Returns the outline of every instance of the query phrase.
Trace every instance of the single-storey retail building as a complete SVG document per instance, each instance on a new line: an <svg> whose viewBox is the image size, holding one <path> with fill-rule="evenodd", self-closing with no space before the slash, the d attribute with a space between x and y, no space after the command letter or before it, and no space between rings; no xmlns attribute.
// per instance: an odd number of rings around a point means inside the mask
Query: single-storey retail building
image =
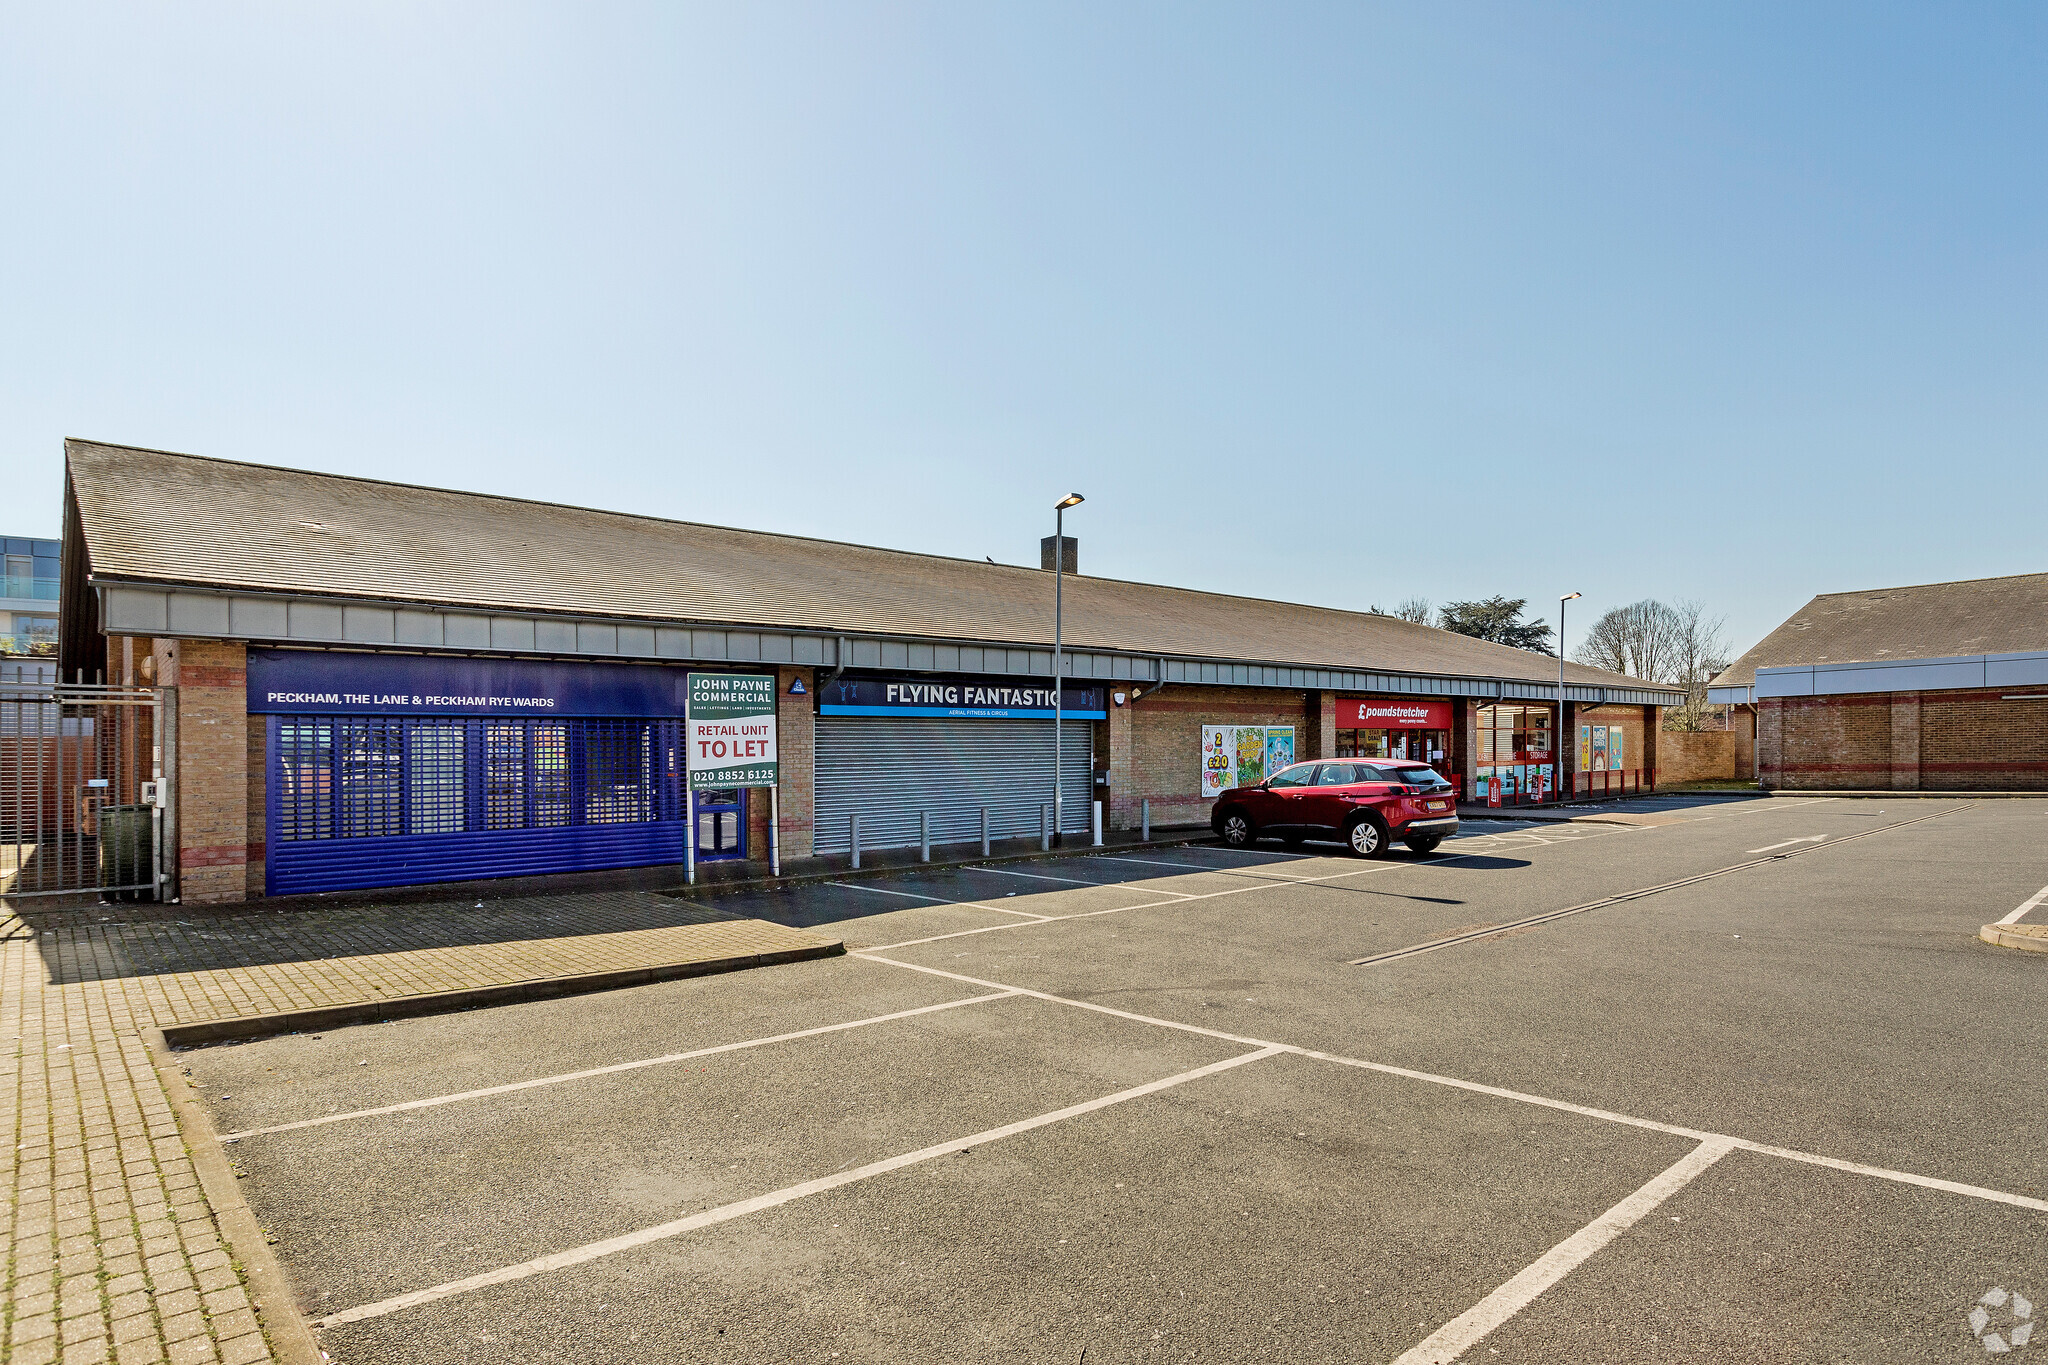
<svg viewBox="0 0 2048 1365"><path fill-rule="evenodd" d="M1053 789L1052 561L1033 569L75 441L68 442L62 667L165 689L166 844L180 894L195 903L358 887L680 862L685 837L684 677L694 667L772 678L779 743L777 831L784 859L847 852L856 816L866 848L978 840L1035 834ZM1588 783L1655 785L1657 708L1679 700L1674 689L1567 664L1564 717L1557 716L1557 660L1382 616L1075 575L1065 584L1061 798L1068 833L1085 833L1096 800L1110 828L1206 821L1214 793L1299 758L1379 756L1430 759L1471 794L1519 797ZM766 859L770 804L760 789L697 793L696 850L700 858Z"/></svg>
<svg viewBox="0 0 2048 1365"><path fill-rule="evenodd" d="M1711 682L1709 700L1734 705L1745 728L1753 728L1756 777L1765 788L1858 790L2048 790L2048 573L1819 595Z"/></svg>

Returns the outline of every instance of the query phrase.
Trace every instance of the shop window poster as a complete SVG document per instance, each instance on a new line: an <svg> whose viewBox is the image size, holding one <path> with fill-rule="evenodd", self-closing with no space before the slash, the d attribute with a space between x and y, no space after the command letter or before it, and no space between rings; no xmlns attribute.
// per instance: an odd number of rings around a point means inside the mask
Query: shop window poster
<svg viewBox="0 0 2048 1365"><path fill-rule="evenodd" d="M1589 770L1591 763L1591 725L1581 724L1578 728L1578 757L1577 770L1582 771Z"/></svg>
<svg viewBox="0 0 2048 1365"><path fill-rule="evenodd" d="M1608 727L1596 725L1591 728L1591 760L1587 767L1592 770L1600 770L1608 767L1607 756Z"/></svg>
<svg viewBox="0 0 2048 1365"><path fill-rule="evenodd" d="M1267 727L1265 731L1265 772L1268 776L1294 763L1294 731L1292 727Z"/></svg>
<svg viewBox="0 0 2048 1365"><path fill-rule="evenodd" d="M1608 759L1608 767L1613 770L1619 770L1623 768L1624 733L1619 726L1609 728L1607 749Z"/></svg>
<svg viewBox="0 0 2048 1365"><path fill-rule="evenodd" d="M1294 762L1295 730L1290 726L1202 726L1202 794L1211 798L1232 787L1253 785Z"/></svg>
<svg viewBox="0 0 2048 1365"><path fill-rule="evenodd" d="M1264 727L1238 727L1236 734L1236 760L1234 785L1241 786L1258 783L1266 777L1265 761L1266 751Z"/></svg>

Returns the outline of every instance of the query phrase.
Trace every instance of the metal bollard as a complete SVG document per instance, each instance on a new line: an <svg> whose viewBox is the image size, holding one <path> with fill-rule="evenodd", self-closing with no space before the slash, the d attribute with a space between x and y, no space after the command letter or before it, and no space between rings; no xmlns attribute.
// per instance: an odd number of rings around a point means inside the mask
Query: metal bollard
<svg viewBox="0 0 2048 1365"><path fill-rule="evenodd" d="M920 858L922 862L930 862L930 844L928 812L920 811L919 819L920 829Z"/></svg>
<svg viewBox="0 0 2048 1365"><path fill-rule="evenodd" d="M988 807L982 806L980 817L981 845L981 856L988 857L991 851L990 838L990 823Z"/></svg>
<svg viewBox="0 0 2048 1365"><path fill-rule="evenodd" d="M857 870L861 865L860 825L858 813L850 814L850 833L851 867Z"/></svg>
<svg viewBox="0 0 2048 1365"><path fill-rule="evenodd" d="M1099 799L1092 802L1092 845L1100 848L1103 844L1102 821L1102 803Z"/></svg>
<svg viewBox="0 0 2048 1365"><path fill-rule="evenodd" d="M1149 798L1144 798L1141 803L1141 841L1150 843L1150 807Z"/></svg>
<svg viewBox="0 0 2048 1365"><path fill-rule="evenodd" d="M1050 846L1048 803L1041 803L1040 812L1040 831L1041 851L1047 851Z"/></svg>

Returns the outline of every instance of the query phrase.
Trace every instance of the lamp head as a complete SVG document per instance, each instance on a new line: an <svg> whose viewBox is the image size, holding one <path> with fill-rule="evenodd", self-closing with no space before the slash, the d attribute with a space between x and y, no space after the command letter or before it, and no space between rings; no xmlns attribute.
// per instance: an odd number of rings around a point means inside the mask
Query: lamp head
<svg viewBox="0 0 2048 1365"><path fill-rule="evenodd" d="M1561 596L1559 600L1562 602L1577 599L1581 597L1583 593L1577 592Z"/></svg>
<svg viewBox="0 0 2048 1365"><path fill-rule="evenodd" d="M1064 510L1082 503L1085 499L1079 493L1072 493L1055 505L1055 510Z"/></svg>

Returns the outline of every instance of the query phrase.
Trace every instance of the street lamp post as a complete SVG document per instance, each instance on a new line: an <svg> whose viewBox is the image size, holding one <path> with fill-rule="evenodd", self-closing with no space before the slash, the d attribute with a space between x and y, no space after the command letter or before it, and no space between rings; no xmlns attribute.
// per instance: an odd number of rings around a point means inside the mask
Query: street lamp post
<svg viewBox="0 0 2048 1365"><path fill-rule="evenodd" d="M1560 618L1557 643L1559 664L1558 670L1556 754L1560 801L1564 798L1567 749L1564 665L1566 603L1582 596L1580 592L1560 596Z"/></svg>
<svg viewBox="0 0 2048 1365"><path fill-rule="evenodd" d="M1061 845L1063 828L1062 739L1063 669L1062 656L1063 634L1063 577L1064 555L1063 517L1065 509L1084 502L1083 495L1074 492L1055 504L1056 530L1054 541L1055 583L1054 718L1054 816L1051 840L1055 846Z"/></svg>

